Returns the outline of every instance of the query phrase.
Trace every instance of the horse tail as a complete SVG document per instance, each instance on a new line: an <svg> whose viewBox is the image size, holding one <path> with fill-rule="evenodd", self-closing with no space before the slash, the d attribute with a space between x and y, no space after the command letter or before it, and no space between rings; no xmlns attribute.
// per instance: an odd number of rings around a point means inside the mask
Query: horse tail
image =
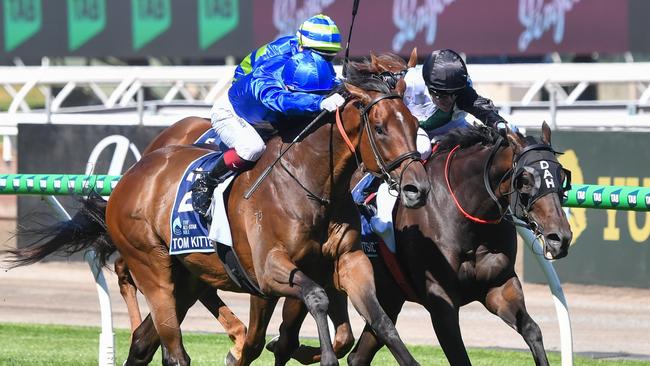
<svg viewBox="0 0 650 366"><path fill-rule="evenodd" d="M10 254L10 258L5 260L12 268L32 264L40 261L52 254L57 254L63 257L67 257L86 249L92 249L96 252L99 263L104 267L111 254L115 252L116 248L108 235L105 218L107 202L98 194L93 192L85 199L81 199L82 207L70 220L34 228L19 228L17 236L28 235L37 238L23 248L2 251L6 254Z"/></svg>

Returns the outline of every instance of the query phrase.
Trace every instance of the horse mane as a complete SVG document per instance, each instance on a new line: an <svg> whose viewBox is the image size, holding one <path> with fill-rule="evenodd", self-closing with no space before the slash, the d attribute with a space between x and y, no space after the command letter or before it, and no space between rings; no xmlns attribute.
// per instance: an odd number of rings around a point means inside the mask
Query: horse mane
<svg viewBox="0 0 650 366"><path fill-rule="evenodd" d="M478 126L469 126L465 128L458 128L454 129L442 136L442 137L438 142L438 147L437 151L447 151L452 149L459 144L461 148L464 148L478 144L486 146L495 144L500 136L496 130L483 125Z"/></svg>
<svg viewBox="0 0 650 366"><path fill-rule="evenodd" d="M393 53L384 53L379 55L375 55L374 57L378 62L379 64L396 66L400 66L406 69L407 65L403 58ZM377 69L376 64L374 64L367 58L360 62L350 62L350 64L354 64L356 69L360 72L368 74L377 74L380 70Z"/></svg>
<svg viewBox="0 0 650 366"><path fill-rule="evenodd" d="M390 94L391 92L390 86L381 78L377 77L376 72L369 72L368 66L363 62L350 62L347 67L347 73L345 82L367 91L373 91L385 94ZM345 88L345 84L341 84L334 92L346 92Z"/></svg>

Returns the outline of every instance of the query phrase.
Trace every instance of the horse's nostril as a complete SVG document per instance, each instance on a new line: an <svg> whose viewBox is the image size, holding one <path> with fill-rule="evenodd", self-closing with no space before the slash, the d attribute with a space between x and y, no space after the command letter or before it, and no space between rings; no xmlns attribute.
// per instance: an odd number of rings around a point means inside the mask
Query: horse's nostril
<svg viewBox="0 0 650 366"><path fill-rule="evenodd" d="M413 195L419 193L419 191L417 187L415 185L411 184L408 184L404 186L403 185L402 189L406 194Z"/></svg>
<svg viewBox="0 0 650 366"><path fill-rule="evenodd" d="M557 242L561 242L561 240L560 236L556 233L551 233L546 236L547 240L555 241Z"/></svg>

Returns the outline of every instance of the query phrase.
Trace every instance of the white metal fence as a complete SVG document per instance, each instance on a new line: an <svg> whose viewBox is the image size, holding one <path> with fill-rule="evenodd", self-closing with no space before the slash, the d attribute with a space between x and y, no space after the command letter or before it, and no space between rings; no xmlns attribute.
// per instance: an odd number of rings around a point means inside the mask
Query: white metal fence
<svg viewBox="0 0 650 366"><path fill-rule="evenodd" d="M212 103L227 92L235 66L45 66L0 66L0 85L12 99L7 111L0 111L0 134L3 138L3 159L10 159L11 143L9 136L17 135L17 123L139 124L168 125L183 117L194 114L206 115ZM480 93L494 100L506 119L522 127L539 127L545 119L554 128L585 128L650 130L650 63L503 64L493 65L472 64L468 66L474 84ZM63 107L72 103L74 92L80 91L97 102L94 106ZM29 98L44 101L44 108L36 110L28 102ZM589 87L597 88L597 98L584 100Z"/></svg>
<svg viewBox="0 0 650 366"><path fill-rule="evenodd" d="M130 114L135 109L142 113L135 122L149 123L149 116L157 115L160 110L145 111L144 90L156 90L157 107L181 101L191 106L207 106L228 90L234 66L41 66L15 66L11 67L0 67L0 82L4 90L13 98L7 111L0 112L0 127L15 127L16 123L27 122L57 122L55 115L81 110L63 107L74 91L81 89L97 101L97 107L108 109L130 108ZM593 121L591 125L613 124L623 127L646 127L650 105L650 63L580 63L566 64L554 63L550 64L505 64L493 65L469 64L469 71L476 87L503 109L503 113L519 123L528 123L526 116L545 114L548 118L554 113L559 127L584 126L589 124L578 121L595 117L592 112L609 111L605 118L617 117L617 121ZM30 91L45 100L45 109L37 111L41 118L29 113L34 112L26 101ZM595 100L578 100L590 86L597 87L601 95ZM618 90L614 94L606 92L608 87ZM94 115L85 119L91 123ZM134 123L132 115L131 120L121 122Z"/></svg>

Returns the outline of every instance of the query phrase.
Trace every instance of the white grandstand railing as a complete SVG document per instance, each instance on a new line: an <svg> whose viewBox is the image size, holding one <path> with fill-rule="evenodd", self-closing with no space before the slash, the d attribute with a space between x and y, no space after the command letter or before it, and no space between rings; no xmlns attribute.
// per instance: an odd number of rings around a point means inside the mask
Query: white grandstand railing
<svg viewBox="0 0 650 366"><path fill-rule="evenodd" d="M235 66L17 66L13 67L0 67L0 85L13 98L7 112L0 112L0 135L15 135L17 123L66 123L83 119L84 123L171 124L183 113L206 113L205 108L227 92ZM554 128L588 128L609 127L625 129L636 128L650 128L650 63L581 63L568 64L555 63L551 64L502 64L494 65L472 64L468 66L474 85L479 91L494 86L507 90L516 90L520 93L507 93L506 98L489 95L507 119L524 127L538 127L543 119L549 120ZM590 85L627 84L627 93L623 99L609 101L598 100L588 101L578 100ZM81 89L98 99L98 106L70 108L62 107L76 89ZM33 110L25 98L33 91L40 92L45 102L44 110ZM73 117L72 112L97 110L97 107L117 113L111 117L86 113L81 117ZM159 101L144 101L144 90L153 88L159 96ZM544 90L550 95L550 101L539 101ZM187 103L179 108L178 101ZM176 108L164 108L172 103ZM148 108L153 102L156 108Z"/></svg>

